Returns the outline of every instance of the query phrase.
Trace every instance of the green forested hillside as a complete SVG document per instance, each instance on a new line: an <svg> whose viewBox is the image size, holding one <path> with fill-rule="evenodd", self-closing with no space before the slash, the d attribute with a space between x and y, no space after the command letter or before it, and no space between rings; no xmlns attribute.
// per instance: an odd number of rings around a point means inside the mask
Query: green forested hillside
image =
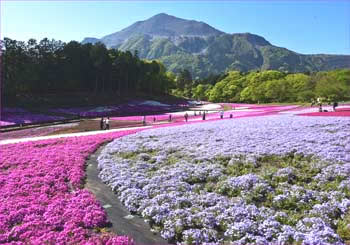
<svg viewBox="0 0 350 245"><path fill-rule="evenodd" d="M339 68L350 68L350 56L346 55L307 55L299 54L284 48L277 47L272 45L263 38L249 33L242 34L222 34L218 36L204 37L183 37L172 40L168 38L152 38L146 35L142 35L134 36L117 48L124 51L129 50L133 51L138 50L141 58L150 59L158 59L163 62L170 71L177 73L183 69L187 69L196 77L203 78L211 74L219 74L231 70L238 70L244 72L254 70L278 70L288 72L311 72L336 69Z"/></svg>
<svg viewBox="0 0 350 245"><path fill-rule="evenodd" d="M244 73L237 71L231 71L222 77L212 77L212 79L207 79L189 82L187 79L182 90L178 88L173 92L176 94L184 94L200 100L207 100L215 102L252 102L256 103L285 102L309 102L318 97L322 97L325 101L344 100L350 100L350 69L341 69L339 70L326 71L309 74L299 73L287 73L275 70L259 71Z"/></svg>

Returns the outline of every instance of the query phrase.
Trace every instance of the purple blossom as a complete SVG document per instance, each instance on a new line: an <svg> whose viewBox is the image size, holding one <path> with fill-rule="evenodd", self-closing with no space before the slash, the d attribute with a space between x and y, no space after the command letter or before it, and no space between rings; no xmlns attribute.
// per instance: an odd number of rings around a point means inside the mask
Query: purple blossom
<svg viewBox="0 0 350 245"><path fill-rule="evenodd" d="M326 243L343 243L333 228L336 221L349 210L350 204L344 193L350 174L348 156L350 133L347 129L350 122L348 118L313 118L285 115L216 121L208 123L152 129L118 139L107 145L99 157L100 178L114 190L127 208L140 214L150 223L158 226L163 237L185 243L197 243L225 241L236 244L255 243L274 243L287 244L294 241L313 244ZM301 185L293 181L302 174L299 169L289 166L274 171L271 180L267 180L261 173L249 173L238 176L229 176L220 158L231 159L226 164L231 167L240 162L251 163L257 167L259 157L268 155L283 156L289 154L311 156L310 168L318 170L313 179L320 184L315 187L307 184ZM287 225L282 221L293 218L281 210L286 208L295 213L295 207L302 209L298 220L294 220L294 225ZM255 205L251 198L252 196L261 200L270 194L271 206L265 207L263 201ZM342 181L336 189L324 192L323 187L335 180ZM137 155L134 159L125 159L120 154L125 152ZM278 178L287 179L271 185Z"/></svg>

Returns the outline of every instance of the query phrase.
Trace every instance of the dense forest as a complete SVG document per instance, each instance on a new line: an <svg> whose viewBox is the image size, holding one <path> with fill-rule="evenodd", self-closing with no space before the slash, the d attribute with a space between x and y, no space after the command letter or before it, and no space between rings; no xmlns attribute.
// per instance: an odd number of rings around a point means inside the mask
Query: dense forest
<svg viewBox="0 0 350 245"><path fill-rule="evenodd" d="M84 44L74 41L66 43L45 38L39 42L33 39L26 42L18 41L5 38L1 43L1 54L2 98L6 98L4 102L22 95L43 95L48 93L83 92L95 94L109 92L122 96L139 92L151 95L164 94L172 94L178 96L215 102L252 102L256 103L279 102L310 102L313 98L322 97L331 100L350 100L350 69L344 69L311 73L296 73L292 74L276 70L242 72L236 71L230 71L224 74L211 75L204 79L193 79L191 73L187 70L182 70L176 75L167 71L164 65L157 60L141 60L138 56L138 52L122 51L115 49L107 49L102 43Z"/></svg>
<svg viewBox="0 0 350 245"><path fill-rule="evenodd" d="M82 44L73 40L67 44L60 41L50 40L46 38L38 42L31 38L27 43L6 38L1 42L2 52L2 86L3 96L9 98L17 96L21 94L38 94L70 92L80 92L103 93L107 91L113 91L119 95L124 95L138 91L150 94L168 93L173 81L169 78L165 68L160 62L154 61L147 61L139 59L137 52L132 53L128 51L124 52L113 49L107 49L104 44L99 43L93 44Z"/></svg>

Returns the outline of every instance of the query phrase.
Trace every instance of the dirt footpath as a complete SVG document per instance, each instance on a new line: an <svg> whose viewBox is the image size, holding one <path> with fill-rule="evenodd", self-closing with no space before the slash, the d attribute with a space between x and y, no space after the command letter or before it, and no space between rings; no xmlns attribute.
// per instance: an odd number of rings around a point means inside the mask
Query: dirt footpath
<svg viewBox="0 0 350 245"><path fill-rule="evenodd" d="M154 234L150 231L150 227L141 217L132 215L129 212L118 199L115 193L99 179L98 174L99 172L97 168L97 158L103 147L100 147L100 149L90 156L87 162L86 176L87 175L85 187L87 189L94 194L104 208L111 223L111 231L119 235L126 235L132 238L137 245L157 245L170 244L162 238L161 238L159 234Z"/></svg>

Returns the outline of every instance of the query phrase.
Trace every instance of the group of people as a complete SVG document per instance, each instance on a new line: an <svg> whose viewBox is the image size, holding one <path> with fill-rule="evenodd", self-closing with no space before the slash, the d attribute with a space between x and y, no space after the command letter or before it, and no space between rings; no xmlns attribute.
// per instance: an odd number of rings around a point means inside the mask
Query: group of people
<svg viewBox="0 0 350 245"><path fill-rule="evenodd" d="M189 116L187 112L185 112L184 116L186 123L188 120L188 118ZM202 120L206 120L206 112L204 111L202 115ZM194 112L194 116L196 116L196 112ZM199 115L201 115L201 112L199 112Z"/></svg>
<svg viewBox="0 0 350 245"><path fill-rule="evenodd" d="M103 130L109 130L110 128L110 118L108 117L105 119L103 116L100 121L100 129ZM199 112L199 115L202 115L202 120L206 120L206 113L204 110L202 114L202 112ZM145 114L142 118L142 123L145 127L146 123L146 118ZM188 122L188 120L189 116L187 112L185 112L184 117L186 122ZM223 119L224 115L224 111L220 111L220 118ZM168 121L171 122L172 120L172 116L170 113L169 116ZM156 120L156 117L153 117L153 121L155 124ZM195 117L197 115L195 111L194 114ZM232 118L232 114L230 114L230 118Z"/></svg>
<svg viewBox="0 0 350 245"><path fill-rule="evenodd" d="M319 97L315 100L317 101L313 100L312 99L311 106L312 108L313 106L313 105L317 104L319 107L319 112L323 112L324 111L322 107L322 104L323 100ZM338 103L337 101L333 101L332 105L333 109L333 111L336 111L336 107L338 107ZM328 102L329 106L331 103L331 102L329 99Z"/></svg>
<svg viewBox="0 0 350 245"><path fill-rule="evenodd" d="M103 130L109 130L110 128L110 120L108 116L105 120L103 117L102 117L100 121L100 129ZM311 107L313 107L313 105L318 105L319 107L319 112L323 112L322 105L322 100L319 96L316 100L315 102L314 98L311 103ZM206 120L206 113L204 110L202 114L200 110L199 113L199 115L202 115L202 120ZM336 111L336 107L338 107L338 102L336 101L334 101L332 105L333 105L333 111ZM184 117L186 122L188 122L188 120L189 116L187 112L185 112ZM143 126L144 125L146 125L146 116L144 115L142 119ZM223 119L224 115L224 111L220 111L220 118ZM169 116L168 121L171 122L172 120L172 116L170 113ZM156 118L154 117L153 116L153 120L154 124L156 122ZM230 118L233 118L233 116L234 115L230 114ZM198 115L197 114L198 113L194 112L194 116Z"/></svg>
<svg viewBox="0 0 350 245"><path fill-rule="evenodd" d="M102 117L100 121L100 129L103 130L109 130L110 128L110 120L108 116L105 120L104 117Z"/></svg>
<svg viewBox="0 0 350 245"><path fill-rule="evenodd" d="M202 114L200 110L199 115L202 115L202 120L206 120L206 113L204 110ZM186 123L188 120L188 118L189 116L187 112L185 112L184 116ZM224 111L220 111L220 118L223 119L224 115ZM232 114L230 114L230 118L233 118ZM195 117L197 115L195 111L194 114ZM171 121L170 119L169 122Z"/></svg>

